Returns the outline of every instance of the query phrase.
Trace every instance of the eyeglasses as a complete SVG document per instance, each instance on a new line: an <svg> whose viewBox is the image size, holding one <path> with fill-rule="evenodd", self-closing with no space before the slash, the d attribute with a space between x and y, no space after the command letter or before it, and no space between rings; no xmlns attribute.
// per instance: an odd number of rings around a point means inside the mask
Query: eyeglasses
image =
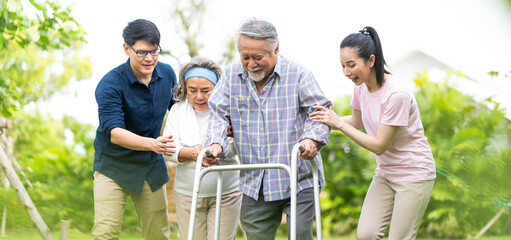
<svg viewBox="0 0 511 240"><path fill-rule="evenodd" d="M143 58L146 57L150 52L151 56L158 56L162 50L160 46L158 46L158 49L150 51L139 51L135 50L131 45L130 47L136 54L139 58Z"/></svg>

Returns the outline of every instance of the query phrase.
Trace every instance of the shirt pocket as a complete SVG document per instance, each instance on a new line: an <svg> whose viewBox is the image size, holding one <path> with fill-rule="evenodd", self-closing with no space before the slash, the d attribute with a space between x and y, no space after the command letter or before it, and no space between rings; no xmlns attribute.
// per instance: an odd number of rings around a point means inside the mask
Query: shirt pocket
<svg viewBox="0 0 511 240"><path fill-rule="evenodd" d="M249 123L255 119L256 109L258 109L258 107L254 99L250 97L235 97L235 102L236 106L235 110L239 116L240 123L244 126L248 126Z"/></svg>
<svg viewBox="0 0 511 240"><path fill-rule="evenodd" d="M151 129L153 125L154 121L153 107L152 102L142 98L137 98L135 97L130 99L126 99L124 103L124 107L125 121L126 129L135 133L136 134L146 136Z"/></svg>

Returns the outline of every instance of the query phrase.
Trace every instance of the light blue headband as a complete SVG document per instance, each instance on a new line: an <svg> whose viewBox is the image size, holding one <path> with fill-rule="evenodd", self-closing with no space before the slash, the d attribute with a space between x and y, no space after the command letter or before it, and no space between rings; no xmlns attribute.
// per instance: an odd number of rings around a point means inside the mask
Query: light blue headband
<svg viewBox="0 0 511 240"><path fill-rule="evenodd" d="M204 68L192 68L185 72L184 79L185 83L189 78L194 77L201 77L207 79L216 85L218 78L216 74L212 71L208 69Z"/></svg>

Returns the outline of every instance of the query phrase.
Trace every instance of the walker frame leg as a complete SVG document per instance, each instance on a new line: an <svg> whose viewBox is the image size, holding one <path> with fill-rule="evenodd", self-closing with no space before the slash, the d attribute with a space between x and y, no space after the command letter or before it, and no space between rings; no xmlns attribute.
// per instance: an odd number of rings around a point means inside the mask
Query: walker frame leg
<svg viewBox="0 0 511 240"><path fill-rule="evenodd" d="M211 167L201 170L202 164L202 160L205 154L212 153L206 148L201 150L197 158L194 180L188 232L188 240L193 240L196 210L201 179L209 172L217 172L218 174L217 184L216 205L215 240L219 240L221 210L222 184L222 172L225 171L248 170L265 169L284 169L290 176L290 185L291 197L290 195L291 207L290 226L290 234L289 239L294 240L296 239L296 202L297 180L297 160L299 151L301 152L305 151L305 147L302 144L298 143L294 145L292 152L291 167L281 163L273 164L256 164L234 165L224 165ZM316 225L317 239L322 240L322 231L319 192L319 185L318 168L316 162L311 160L313 174L314 188L314 197Z"/></svg>

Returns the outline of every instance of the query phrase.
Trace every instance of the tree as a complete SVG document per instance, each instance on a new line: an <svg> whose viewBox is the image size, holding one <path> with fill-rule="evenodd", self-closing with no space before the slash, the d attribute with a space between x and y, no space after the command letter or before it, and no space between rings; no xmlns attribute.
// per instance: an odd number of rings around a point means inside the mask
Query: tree
<svg viewBox="0 0 511 240"><path fill-rule="evenodd" d="M24 6L21 0L7 0L0 3L0 112L0 116L9 117L15 122L14 127L6 133L8 137L14 140L14 154L22 166L26 167L36 158L43 167L32 168L27 177L36 179L36 187L28 190L34 200L35 205L42 208L44 213L44 203L53 208L46 213L60 212L54 209L61 203L58 195L50 202L43 202L48 197L47 193L52 191L44 187L48 183L52 182L54 178L42 178L39 182L36 175L51 172L48 163L62 155L50 150L54 149L62 150L70 147L65 143L64 128L58 128L61 123L52 119L48 119L38 113L37 104L41 101L47 99L55 93L63 90L72 79L79 80L90 77L91 71L91 65L89 59L81 57L78 51L85 42L83 29L71 16L71 9L62 7L59 3L52 1L46 1L41 3L31 0ZM65 158L58 163L71 166L78 164L75 160L79 158L70 154L71 158ZM66 184L59 183L52 185L54 189L59 189L68 193L76 188L62 189ZM19 202L12 200L12 204L8 201L9 209L24 208ZM48 158L37 158L40 154L49 152L54 154L42 155ZM45 135L37 136L36 132L46 130ZM29 141L35 145L27 144L23 141ZM6 197L11 195L6 190ZM16 227L24 226L17 223ZM8 219L14 216L8 214ZM82 196L77 193L75 197ZM37 148L43 146L47 148Z"/></svg>
<svg viewBox="0 0 511 240"><path fill-rule="evenodd" d="M430 204L421 228L422 232L439 237L467 237L467 235L474 235L500 210L497 206L502 202L506 203L511 201L511 175L506 171L511 167L510 148L499 149L493 144L492 140L498 131L509 131L509 121L505 120L503 111L498 104L491 99L481 102L476 102L448 85L448 81L436 84L429 81L428 76L424 74L417 77L415 81L420 90L416 94L426 135L433 151L437 168L437 177ZM502 223L498 222L489 232L496 234L509 233L509 228L502 228Z"/></svg>
<svg viewBox="0 0 511 240"><path fill-rule="evenodd" d="M166 54L176 59L179 65L182 65L191 58L196 56L200 56L200 50L206 45L200 41L203 30L204 17L207 9L207 0L173 0L171 7L171 18L175 26L175 30L182 40L187 50L186 54L171 50L164 50L161 54ZM226 64L235 58L236 46L234 37L231 37L227 43L224 53L220 59L212 59L221 64Z"/></svg>
<svg viewBox="0 0 511 240"><path fill-rule="evenodd" d="M85 33L78 23L71 17L69 8L64 9L57 3L50 1L40 4L30 0L30 7L35 8L36 19L31 19L26 15L20 0L10 0L1 2L0 30L4 33L0 35L0 100L0 115L10 117L30 103L36 103L47 98L67 85L71 79L79 80L90 77L91 71L90 59L79 56L78 51L85 42L83 37Z"/></svg>
<svg viewBox="0 0 511 240"><path fill-rule="evenodd" d="M71 46L72 42L77 41L85 42L84 31L76 21L70 15L70 9L62 7L59 2L49 1L42 3L38 3L34 0L29 0L30 5L26 6L35 13L36 18L28 18L21 0L7 0L1 2L0 9L0 32L4 33L0 35L0 50L8 48L13 41L22 47L34 44L44 50L60 49Z"/></svg>
<svg viewBox="0 0 511 240"><path fill-rule="evenodd" d="M16 143L15 150L18 159L26 169L28 177L35 186L27 190L32 198L36 206L50 228L59 226L59 222L64 219L72 221L73 227L83 231L90 231L93 221L92 175L91 174L93 154L93 144L94 128L90 125L81 123L70 117L66 117L61 121L56 121L46 114L37 113L33 114L26 114L21 122L27 123L24 128L19 130L19 136Z"/></svg>

